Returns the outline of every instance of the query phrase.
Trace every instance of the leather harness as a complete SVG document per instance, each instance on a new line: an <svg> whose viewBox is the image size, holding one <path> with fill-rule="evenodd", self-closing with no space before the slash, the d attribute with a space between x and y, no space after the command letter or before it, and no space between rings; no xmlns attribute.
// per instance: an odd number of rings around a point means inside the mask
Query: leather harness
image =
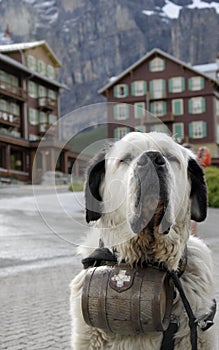
<svg viewBox="0 0 219 350"><path fill-rule="evenodd" d="M189 319L191 348L193 350L197 350L197 327L204 331L210 328L214 324L213 320L215 315L217 306L214 298L210 312L198 318L195 317L192 310L188 300L184 292L180 279L186 268L187 260L187 250L185 249L184 255L180 260L178 270L176 271L168 271L164 264L154 263L156 262L150 263L145 262L146 266L152 266L152 267L167 271L170 275L176 288L178 291ZM113 265L118 263L115 252L112 253L109 249L104 247L100 243L100 248L98 248L89 256L83 259L82 262L84 269L88 269L90 267L96 267L104 265ZM160 350L174 350L175 342L175 335L178 330L179 326L178 320L172 313L169 326L167 330L163 333L163 337L161 346Z"/></svg>

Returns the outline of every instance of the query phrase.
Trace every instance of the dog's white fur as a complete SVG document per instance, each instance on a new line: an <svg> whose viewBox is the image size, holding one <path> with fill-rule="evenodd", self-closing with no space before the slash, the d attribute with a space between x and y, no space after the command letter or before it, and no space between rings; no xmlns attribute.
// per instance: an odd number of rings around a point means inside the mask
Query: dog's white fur
<svg viewBox="0 0 219 350"><path fill-rule="evenodd" d="M110 248L114 247L118 253L118 261L124 260L132 266L138 262L152 259L160 262L164 262L169 270L177 270L180 259L187 243L188 259L186 270L180 279L194 314L198 317L209 312L213 298L212 264L210 251L200 239L190 236L190 223L191 205L193 213L198 217L201 212L196 198L191 204L191 180L189 176L188 165L190 159L195 157L191 152L177 144L167 135L155 132L146 134L137 133L133 132L127 135L121 140L117 142L105 153L105 173L100 175L99 192L102 200L100 207L101 212L95 225L88 234L88 240L81 246L80 251L84 257L90 254L93 248L98 246L99 237L103 242L105 247ZM137 185L135 169L138 161L145 151L156 151L164 156L167 174L166 183L169 199L168 207L166 211L171 224L168 234L162 233L160 222L153 230L154 237L153 241L147 227L138 234L134 233L132 229L132 223L134 219ZM72 345L73 350L143 350L147 349L160 350L163 334L158 332L135 336L110 335L101 330L88 326L83 320L81 308L81 293L86 271L82 270L74 279L71 284ZM173 314L179 319L179 329L176 335L175 350L187 350L191 349L188 319L179 295L174 300ZM216 339L214 327L204 332L198 328L198 350L216 350ZM160 191L155 171L152 175L156 184L154 191Z"/></svg>

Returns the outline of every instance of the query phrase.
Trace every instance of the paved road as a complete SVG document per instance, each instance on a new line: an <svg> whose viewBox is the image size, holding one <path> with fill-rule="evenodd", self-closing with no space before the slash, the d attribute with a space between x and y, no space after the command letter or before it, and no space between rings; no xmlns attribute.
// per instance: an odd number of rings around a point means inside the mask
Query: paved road
<svg viewBox="0 0 219 350"><path fill-rule="evenodd" d="M1 302L0 315L0 350L41 350L45 349L52 350L70 350L69 284L71 280L80 268L79 260L75 255L76 245L87 230L83 218L83 198L80 193L76 197L62 188L56 195L51 192L49 188L37 191L36 200L32 195L32 189L27 187L14 189L10 188L0 189L0 270L0 298ZM219 216L219 210L210 209L207 221L199 225L199 236L205 239L212 251L215 268L215 282L216 296L219 303L219 237L218 232ZM219 330L219 314L217 320L217 326Z"/></svg>

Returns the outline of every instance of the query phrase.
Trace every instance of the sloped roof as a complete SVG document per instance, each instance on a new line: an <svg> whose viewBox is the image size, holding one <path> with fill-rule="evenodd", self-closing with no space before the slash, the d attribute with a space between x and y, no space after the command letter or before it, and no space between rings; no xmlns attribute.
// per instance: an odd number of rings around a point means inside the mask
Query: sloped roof
<svg viewBox="0 0 219 350"><path fill-rule="evenodd" d="M55 80L50 79L36 72L34 72L26 67L26 66L4 54L0 53L0 61L2 61L11 65L31 75L31 76L35 76L47 82L57 86L58 87L63 88L69 90L69 88L65 85Z"/></svg>
<svg viewBox="0 0 219 350"><path fill-rule="evenodd" d="M0 53L6 53L18 51L23 51L37 47L42 46L49 54L54 63L57 68L61 66L61 64L57 57L53 51L46 42L47 41L43 40L41 41L29 42L17 43L2 45L0 45Z"/></svg>
<svg viewBox="0 0 219 350"><path fill-rule="evenodd" d="M113 79L97 92L103 95L105 91L113 86L131 71L138 67L140 65L145 61L151 56L155 54L158 54L192 71L204 77L213 81L218 84L218 82L214 79L209 77L209 76L198 70L193 68L193 67L163 51L157 48L155 48L148 53L146 54L140 59L130 66L119 75L117 77L113 77Z"/></svg>

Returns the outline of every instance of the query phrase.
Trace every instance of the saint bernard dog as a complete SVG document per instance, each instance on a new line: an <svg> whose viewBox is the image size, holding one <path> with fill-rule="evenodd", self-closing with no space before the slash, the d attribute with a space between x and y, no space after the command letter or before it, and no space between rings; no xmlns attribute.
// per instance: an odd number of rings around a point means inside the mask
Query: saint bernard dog
<svg viewBox="0 0 219 350"><path fill-rule="evenodd" d="M170 272L177 272L181 260L186 248L187 263L182 275L179 279L186 298L197 320L210 313L214 297L211 252L202 240L190 235L190 219L200 222L206 219L207 203L207 191L203 171L192 152L178 144L169 136L163 133L155 132L145 133L131 132L96 155L88 168L85 189L86 221L91 224L86 240L78 250L85 259L94 249L99 247L99 243L115 255L118 263L124 262L132 267L146 263L162 264ZM74 278L71 284L72 350L162 350L163 332L148 332L144 334L126 335L109 333L99 328L88 325L84 320L82 313L81 298L84 281L87 270L83 270ZM191 343L191 332L189 324L189 318L178 290L175 288L172 313L178 324L177 330L174 335L174 350L188 350L193 349ZM205 331L197 325L197 350L217 350L216 339L216 331L214 326ZM169 350L168 346L163 350Z"/></svg>

